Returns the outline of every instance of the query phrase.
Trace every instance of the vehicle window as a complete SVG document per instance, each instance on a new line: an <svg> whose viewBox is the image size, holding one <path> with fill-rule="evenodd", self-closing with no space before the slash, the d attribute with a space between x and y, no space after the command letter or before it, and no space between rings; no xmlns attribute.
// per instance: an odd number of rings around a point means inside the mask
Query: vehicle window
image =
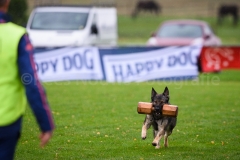
<svg viewBox="0 0 240 160"><path fill-rule="evenodd" d="M30 28L32 29L43 30L80 30L85 28L87 22L88 14L89 13L70 12L39 12L35 14Z"/></svg>
<svg viewBox="0 0 240 160"><path fill-rule="evenodd" d="M213 32L210 26L206 25L208 26L204 27L204 31L206 35L211 35Z"/></svg>
<svg viewBox="0 0 240 160"><path fill-rule="evenodd" d="M202 31L201 26L195 25L177 24L172 24L168 25L165 25L161 27L157 34L158 37L175 38L177 37L182 38L195 38L202 37Z"/></svg>

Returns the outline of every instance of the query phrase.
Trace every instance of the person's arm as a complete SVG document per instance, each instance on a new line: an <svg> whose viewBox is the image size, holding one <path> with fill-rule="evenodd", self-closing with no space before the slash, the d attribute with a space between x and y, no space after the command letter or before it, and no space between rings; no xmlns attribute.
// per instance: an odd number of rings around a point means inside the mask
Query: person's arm
<svg viewBox="0 0 240 160"><path fill-rule="evenodd" d="M22 82L25 87L28 102L35 116L40 128L42 132L40 136L41 142L40 146L41 145L42 147L48 142L51 137L54 126L52 114L48 103L45 91L39 79L38 78L37 73L35 68L35 64L33 56L33 48L31 44L27 35L26 33L20 40L18 48L18 59L17 63L18 63L19 72Z"/></svg>

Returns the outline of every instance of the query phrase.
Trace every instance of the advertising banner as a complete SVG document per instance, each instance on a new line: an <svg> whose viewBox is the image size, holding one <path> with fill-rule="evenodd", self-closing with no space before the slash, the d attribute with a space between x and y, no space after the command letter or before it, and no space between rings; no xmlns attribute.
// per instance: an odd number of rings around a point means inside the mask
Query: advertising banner
<svg viewBox="0 0 240 160"><path fill-rule="evenodd" d="M202 47L198 46L187 46L183 47L174 47L160 48L149 50L137 52L131 52L130 48L127 54L125 53L119 54L113 53L103 54L101 53L103 68L105 75L106 81L111 82L137 82L153 80L179 80L196 78L198 75L197 58L200 54ZM126 48L123 49L126 51Z"/></svg>
<svg viewBox="0 0 240 160"><path fill-rule="evenodd" d="M226 69L240 69L240 47L203 47L202 51L201 52L200 61L203 73L204 72L214 72Z"/></svg>
<svg viewBox="0 0 240 160"><path fill-rule="evenodd" d="M36 68L40 79L45 82L50 81L55 81L78 80L102 80L103 78L103 74L100 62L99 50L95 47L75 47L77 48L72 47L66 48L54 49L54 50L39 52L38 53L34 55L34 57L36 64Z"/></svg>

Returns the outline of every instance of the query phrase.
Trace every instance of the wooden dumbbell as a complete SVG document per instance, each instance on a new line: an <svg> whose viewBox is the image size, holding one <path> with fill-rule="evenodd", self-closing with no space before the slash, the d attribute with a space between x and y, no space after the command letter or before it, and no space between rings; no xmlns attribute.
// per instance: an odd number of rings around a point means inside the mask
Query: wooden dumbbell
<svg viewBox="0 0 240 160"><path fill-rule="evenodd" d="M153 108L152 103L146 102L140 102L138 103L137 112L140 114L149 114L153 113L154 109L154 106ZM167 116L177 117L178 113L178 106L174 105L166 104L164 104L162 110L162 115Z"/></svg>

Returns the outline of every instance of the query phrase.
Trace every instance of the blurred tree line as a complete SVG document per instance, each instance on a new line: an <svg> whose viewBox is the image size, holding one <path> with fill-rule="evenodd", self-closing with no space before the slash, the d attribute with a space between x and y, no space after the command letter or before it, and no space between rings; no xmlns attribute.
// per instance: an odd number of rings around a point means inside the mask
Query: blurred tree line
<svg viewBox="0 0 240 160"><path fill-rule="evenodd" d="M17 24L22 26L26 26L27 21L28 17L27 13L28 9L28 5L27 0L11 0L10 7L9 5L9 10L8 12L12 19L12 23L13 22Z"/></svg>

